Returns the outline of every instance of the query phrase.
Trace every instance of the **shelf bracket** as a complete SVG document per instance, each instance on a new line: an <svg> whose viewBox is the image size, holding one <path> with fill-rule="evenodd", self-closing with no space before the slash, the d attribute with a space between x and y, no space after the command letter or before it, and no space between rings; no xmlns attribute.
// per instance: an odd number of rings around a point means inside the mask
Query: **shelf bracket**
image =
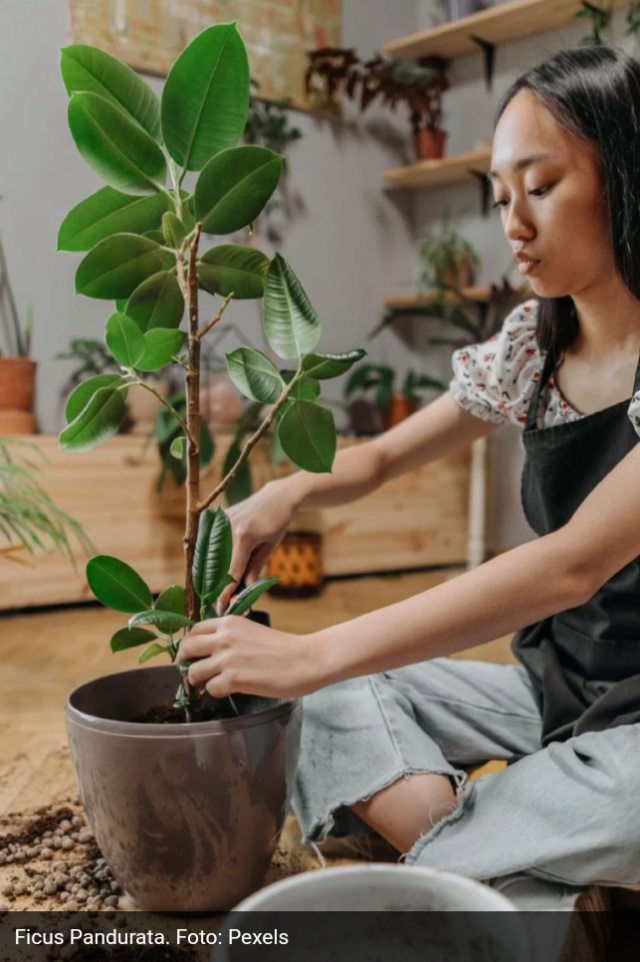
<svg viewBox="0 0 640 962"><path fill-rule="evenodd" d="M485 80L488 92L492 90L494 71L496 45L475 35L471 35L471 39L481 48L483 54L484 64Z"/></svg>
<svg viewBox="0 0 640 962"><path fill-rule="evenodd" d="M482 216L486 218L489 212L489 201L491 193L491 185L486 173L486 172L473 169L469 169L469 173L475 178L477 179L480 189L481 208Z"/></svg>

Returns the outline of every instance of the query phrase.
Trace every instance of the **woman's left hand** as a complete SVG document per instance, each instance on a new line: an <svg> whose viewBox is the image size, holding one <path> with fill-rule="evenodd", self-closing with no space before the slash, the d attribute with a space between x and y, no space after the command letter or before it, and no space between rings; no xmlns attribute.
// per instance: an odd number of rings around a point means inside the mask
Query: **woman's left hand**
<svg viewBox="0 0 640 962"><path fill-rule="evenodd" d="M253 694L266 697L293 698L315 691L325 683L322 661L323 646L311 635L296 635L269 628L240 616L227 615L219 618L202 621L193 626L180 643L177 663L193 659L201 659L189 667L188 682L195 687L204 686L213 697L223 697L235 693Z"/></svg>

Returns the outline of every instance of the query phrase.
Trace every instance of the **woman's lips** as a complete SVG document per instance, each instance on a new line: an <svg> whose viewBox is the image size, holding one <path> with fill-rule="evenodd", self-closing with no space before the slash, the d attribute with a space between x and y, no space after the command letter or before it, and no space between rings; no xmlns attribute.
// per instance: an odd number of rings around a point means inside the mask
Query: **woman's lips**
<svg viewBox="0 0 640 962"><path fill-rule="evenodd" d="M540 264L541 260L527 259L518 259L518 269L520 273L524 275L528 275L534 272Z"/></svg>

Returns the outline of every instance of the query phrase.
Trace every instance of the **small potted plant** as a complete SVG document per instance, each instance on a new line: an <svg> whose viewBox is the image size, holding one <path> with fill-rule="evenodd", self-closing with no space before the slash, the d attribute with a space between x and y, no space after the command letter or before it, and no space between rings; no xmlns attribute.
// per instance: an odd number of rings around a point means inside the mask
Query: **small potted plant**
<svg viewBox="0 0 640 962"><path fill-rule="evenodd" d="M419 249L419 255L421 268L419 280L419 293L434 289L440 293L451 290L457 293L472 285L480 262L479 257L473 245L462 236L456 219L447 210L434 229L425 235Z"/></svg>
<svg viewBox="0 0 640 962"><path fill-rule="evenodd" d="M443 115L442 100L444 92L449 89L447 62L441 58L429 57L414 61L377 55L367 61L362 61L353 49L323 48L309 54L309 65L306 76L306 88L309 93L319 93L334 102L341 89L352 99L356 99L364 112L376 99L393 110L401 102L408 108L417 159L438 159L444 156L447 133L442 126Z"/></svg>
<svg viewBox="0 0 640 962"><path fill-rule="evenodd" d="M21 325L15 299L9 277L4 248L0 238L0 435L30 434L35 432L34 401L36 363L30 356L32 321L31 307L27 308L24 330Z"/></svg>
<svg viewBox="0 0 640 962"><path fill-rule="evenodd" d="M360 364L354 369L345 387L345 397L350 398L356 393L364 393L375 389L375 405L381 416L383 430L388 430L408 417L418 409L421 399L421 391L441 391L446 387L442 382L425 375L419 375L412 371L407 372L401 390L395 390L396 373L389 365Z"/></svg>
<svg viewBox="0 0 640 962"><path fill-rule="evenodd" d="M340 376L364 355L362 349L339 355L316 352L321 332L318 317L293 269L279 254L270 260L254 247L224 242L204 249L203 240L241 232L258 217L279 183L283 158L261 145L237 145L245 129L250 89L247 53L235 22L205 28L182 52L168 74L160 100L130 68L97 48L77 44L62 50L62 76L70 98L68 118L72 136L83 158L106 180L108 185L78 204L65 220L58 247L84 253L76 273L76 292L116 303L106 323L105 341L120 370L85 379L68 398L60 445L71 452L92 449L118 432L130 390L146 390L158 397L175 432L168 452L185 466L184 582L154 595L142 576L123 560L97 555L87 564L87 580L94 595L105 605L126 615L126 623L110 638L113 652L141 647L140 664L160 655L170 664L113 674L85 683L68 697L67 720L71 753L89 823L113 873L142 909L203 912L228 909L262 883L285 816L299 738L300 702L244 696L216 699L188 684L188 664L174 665L184 632L199 620L216 618L216 600L230 583L231 525L222 506L214 506L242 470L253 448L275 423L281 448L298 467L315 472L330 471L337 446L332 412L317 402L321 380ZM265 406L265 415L212 491L201 491L200 465L203 454L200 376L202 345L233 299L263 299L263 335L283 368L257 349L242 346L225 355L229 376L245 398ZM184 384L182 404L172 404L141 376L176 364ZM266 578L238 591L225 614L243 616L274 581ZM202 320L199 297L201 288L220 299L215 315ZM189 171L197 175L193 194L182 187Z"/></svg>

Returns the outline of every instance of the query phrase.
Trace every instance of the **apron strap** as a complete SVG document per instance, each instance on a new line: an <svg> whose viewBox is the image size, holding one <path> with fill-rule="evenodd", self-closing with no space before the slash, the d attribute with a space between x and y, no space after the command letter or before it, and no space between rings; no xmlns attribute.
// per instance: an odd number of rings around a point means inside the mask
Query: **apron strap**
<svg viewBox="0 0 640 962"><path fill-rule="evenodd" d="M634 395L640 392L640 356L639 354L638 363L636 369L634 384Z"/></svg>
<svg viewBox="0 0 640 962"><path fill-rule="evenodd" d="M555 362L552 352L548 352L544 364L541 375L536 384L529 406L525 426L525 430L533 430L537 429L538 414L542 392L544 389L555 368ZM640 391L640 358L636 375L636 382Z"/></svg>

